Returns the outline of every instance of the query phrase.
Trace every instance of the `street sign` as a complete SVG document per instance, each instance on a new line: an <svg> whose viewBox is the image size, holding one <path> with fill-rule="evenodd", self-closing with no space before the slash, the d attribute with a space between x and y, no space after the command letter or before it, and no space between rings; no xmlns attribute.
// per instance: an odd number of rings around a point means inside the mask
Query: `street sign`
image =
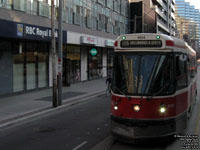
<svg viewBox="0 0 200 150"><path fill-rule="evenodd" d="M92 56L96 56L97 52L98 51L94 48L93 47L90 51L90 53Z"/></svg>

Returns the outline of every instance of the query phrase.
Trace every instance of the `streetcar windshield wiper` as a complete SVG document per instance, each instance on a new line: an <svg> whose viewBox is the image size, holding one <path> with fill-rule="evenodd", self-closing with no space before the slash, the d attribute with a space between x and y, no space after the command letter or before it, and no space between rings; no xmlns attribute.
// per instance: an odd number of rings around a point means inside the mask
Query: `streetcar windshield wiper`
<svg viewBox="0 0 200 150"><path fill-rule="evenodd" d="M153 97L159 95L168 85L169 87L169 83L166 83L165 85L161 87L159 91L155 93L150 96L147 96L147 101L151 100Z"/></svg>
<svg viewBox="0 0 200 150"><path fill-rule="evenodd" d="M125 93L115 86L113 86L111 87L119 92L129 100L131 97L125 94Z"/></svg>

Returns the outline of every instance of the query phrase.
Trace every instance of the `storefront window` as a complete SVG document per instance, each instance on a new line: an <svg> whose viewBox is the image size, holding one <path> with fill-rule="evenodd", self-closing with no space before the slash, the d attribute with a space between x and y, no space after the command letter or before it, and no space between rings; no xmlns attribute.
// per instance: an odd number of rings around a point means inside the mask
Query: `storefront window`
<svg viewBox="0 0 200 150"><path fill-rule="evenodd" d="M102 49L100 48L94 48L97 50L97 54L95 55L91 55L90 50L94 47L89 47L88 56L88 78L89 80L96 79L102 77Z"/></svg>
<svg viewBox="0 0 200 150"><path fill-rule="evenodd" d="M71 83L80 82L81 78L80 69L80 46L71 45L67 46L64 46L64 54L63 58L68 58L64 60L69 60L66 62L70 64L66 65L67 66L71 69L68 70L70 70L69 75L70 73ZM63 72L68 72L65 70L69 69L64 67L63 70Z"/></svg>
<svg viewBox="0 0 200 150"><path fill-rule="evenodd" d="M48 83L47 70L47 69L48 53L46 52L47 48L47 45L45 44L39 44L38 51L39 51L38 54L38 86L39 88L46 87L47 87Z"/></svg>
<svg viewBox="0 0 200 150"><path fill-rule="evenodd" d="M21 42L20 44L16 43L15 43L13 47L14 49L12 50L13 56L13 92L17 92L25 90L24 89L24 46Z"/></svg>
<svg viewBox="0 0 200 150"><path fill-rule="evenodd" d="M36 88L36 60L37 52L26 52L26 79L27 83L26 81L27 90L28 90Z"/></svg>

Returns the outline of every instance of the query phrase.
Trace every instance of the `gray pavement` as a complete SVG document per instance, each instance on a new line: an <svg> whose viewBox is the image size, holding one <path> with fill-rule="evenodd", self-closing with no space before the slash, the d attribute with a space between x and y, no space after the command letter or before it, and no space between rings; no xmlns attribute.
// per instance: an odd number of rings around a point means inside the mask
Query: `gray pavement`
<svg viewBox="0 0 200 150"><path fill-rule="evenodd" d="M23 94L16 95L0 98L0 127L4 126L5 124L9 124L9 123L21 118L33 115L40 112L45 111L52 110L52 89L50 88L48 89L43 89L38 91L30 92ZM85 101L90 97L91 99L91 96L96 96L105 93L106 88L105 79L106 78L100 78L102 79L98 79L90 81L86 81L74 84L73 85L72 83L70 87L63 87L63 106L64 106L70 103L71 105L80 102ZM61 106L60 106L56 108L63 107Z"/></svg>

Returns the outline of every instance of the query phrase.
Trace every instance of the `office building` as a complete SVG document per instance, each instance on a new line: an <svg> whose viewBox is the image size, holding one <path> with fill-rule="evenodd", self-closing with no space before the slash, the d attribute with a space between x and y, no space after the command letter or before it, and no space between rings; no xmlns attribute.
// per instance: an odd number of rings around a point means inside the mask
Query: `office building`
<svg viewBox="0 0 200 150"><path fill-rule="evenodd" d="M199 55L199 51L200 45L199 41L200 39L200 13L199 9L195 9L195 7L191 5L189 4L191 3L184 1L186 0L176 0L176 10L177 22L176 20L177 26L177 32L180 38L184 39L190 45L198 52L198 56Z"/></svg>
<svg viewBox="0 0 200 150"><path fill-rule="evenodd" d="M175 36L175 31L176 27L175 22L175 0L129 0L130 4L130 32L133 33L139 33L143 32L144 33L161 33L169 35Z"/></svg>
<svg viewBox="0 0 200 150"><path fill-rule="evenodd" d="M31 91L43 88L47 88L52 86L51 43L51 5L50 0L41 1L37 0L0 0L0 71L0 96L6 94ZM128 0L64 0L63 7L63 83L66 84L90 80L107 76L112 66L112 58L114 41L117 36L128 32L128 8ZM58 37L57 23L58 13L58 6L56 9L56 37ZM54 0L57 7L58 5L58 0ZM70 76L70 82L68 80Z"/></svg>

